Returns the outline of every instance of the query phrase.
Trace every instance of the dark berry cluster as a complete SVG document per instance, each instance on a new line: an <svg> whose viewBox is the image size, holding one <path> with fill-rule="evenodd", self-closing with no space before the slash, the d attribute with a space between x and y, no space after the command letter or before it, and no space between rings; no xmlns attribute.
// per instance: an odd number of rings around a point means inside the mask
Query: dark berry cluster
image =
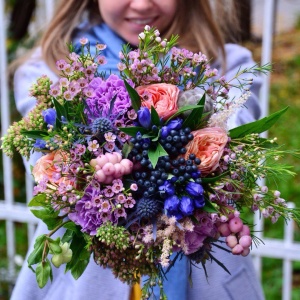
<svg viewBox="0 0 300 300"><path fill-rule="evenodd" d="M186 149L185 147L189 141L193 140L193 135L190 128L186 127L187 128L174 129L170 130L167 134L163 135L158 139L160 143L169 154L172 157L176 157L178 156L186 153Z"/></svg>
<svg viewBox="0 0 300 300"><path fill-rule="evenodd" d="M201 160L194 155L196 154L190 154L188 159L186 160L185 158L181 157L177 159L175 159L170 162L171 164L171 171L174 176L172 179L173 182L178 181L181 183L188 181L192 178L195 182L200 183L201 183L200 175L200 171L199 171L197 166L201 163Z"/></svg>

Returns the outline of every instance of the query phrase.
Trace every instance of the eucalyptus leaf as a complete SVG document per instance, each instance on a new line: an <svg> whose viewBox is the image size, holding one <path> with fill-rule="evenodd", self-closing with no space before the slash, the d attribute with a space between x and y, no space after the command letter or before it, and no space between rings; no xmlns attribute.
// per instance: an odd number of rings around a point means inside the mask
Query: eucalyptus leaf
<svg viewBox="0 0 300 300"><path fill-rule="evenodd" d="M247 135L254 133L258 134L263 132L267 130L272 127L283 114L287 111L288 107L274 113L267 117L265 117L257 121L245 124L230 130L229 133L229 137L230 135L231 139L241 138Z"/></svg>
<svg viewBox="0 0 300 300"><path fill-rule="evenodd" d="M139 95L134 88L132 88L126 80L124 80L125 86L131 99L131 103L134 110L137 111L140 109L141 105L141 100Z"/></svg>

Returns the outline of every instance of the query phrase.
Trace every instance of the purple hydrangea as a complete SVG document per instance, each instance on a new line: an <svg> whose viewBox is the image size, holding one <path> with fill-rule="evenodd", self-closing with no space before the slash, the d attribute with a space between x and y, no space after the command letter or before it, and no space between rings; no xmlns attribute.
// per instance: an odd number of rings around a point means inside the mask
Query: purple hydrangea
<svg viewBox="0 0 300 300"><path fill-rule="evenodd" d="M99 213L99 206L93 199L98 198L99 194L99 189L94 187L90 185L86 190L84 195L76 204L75 208L75 212L68 215L70 219L76 224L82 226L82 231L87 233L91 235L95 235L98 227L106 221L108 220L113 221L114 217L110 212L105 212Z"/></svg>
<svg viewBox="0 0 300 300"><path fill-rule="evenodd" d="M101 117L108 117L111 119L115 119L118 115L123 114L128 110L131 105L131 101L123 81L117 75L111 74L108 78L104 80L99 77L93 79L89 84L89 88L92 88L94 91L94 96L86 99L86 103L88 107L85 111L85 113L91 123L93 119ZM117 94L112 111L110 116L109 114L111 101Z"/></svg>

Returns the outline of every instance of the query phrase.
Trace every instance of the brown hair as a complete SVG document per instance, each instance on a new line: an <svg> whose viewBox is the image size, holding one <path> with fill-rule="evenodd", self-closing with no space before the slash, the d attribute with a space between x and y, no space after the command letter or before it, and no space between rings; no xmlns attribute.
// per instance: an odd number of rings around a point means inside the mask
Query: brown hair
<svg viewBox="0 0 300 300"><path fill-rule="evenodd" d="M203 52L210 58L216 58L221 52L224 64L225 53L224 50L224 43L236 35L231 31L236 28L237 20L234 5L234 0L178 0L177 12L173 22L169 29L164 35L167 39L173 34L180 34L179 45L194 52ZM74 31L85 15L89 21L91 25L103 22L98 7L98 1L92 0L61 0L58 4L53 18L43 35L39 43L41 45L43 58L52 70L56 73L55 62L66 56L67 52L66 44L71 41Z"/></svg>

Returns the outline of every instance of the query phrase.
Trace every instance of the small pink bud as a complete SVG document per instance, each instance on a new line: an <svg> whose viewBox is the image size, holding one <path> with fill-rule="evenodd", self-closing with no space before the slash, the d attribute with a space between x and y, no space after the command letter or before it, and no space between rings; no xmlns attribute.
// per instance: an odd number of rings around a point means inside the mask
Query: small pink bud
<svg viewBox="0 0 300 300"><path fill-rule="evenodd" d="M107 176L104 182L102 183L107 184L113 183L111 182L115 179L114 178L113 176Z"/></svg>
<svg viewBox="0 0 300 300"><path fill-rule="evenodd" d="M95 178L100 182L104 182L107 176L104 174L103 170L98 170L95 175Z"/></svg>
<svg viewBox="0 0 300 300"><path fill-rule="evenodd" d="M250 230L248 226L247 225L243 225L242 229L239 233L239 237L247 235L250 235Z"/></svg>
<svg viewBox="0 0 300 300"><path fill-rule="evenodd" d="M252 240L251 236L247 235L242 236L239 240L239 244L244 248L247 248L251 246L252 242Z"/></svg>
<svg viewBox="0 0 300 300"><path fill-rule="evenodd" d="M238 243L236 236L232 235L230 235L226 237L226 242L227 246L231 247L229 248L234 248Z"/></svg>
<svg viewBox="0 0 300 300"><path fill-rule="evenodd" d="M231 233L231 229L230 231L228 223L223 223L219 226L218 227L218 231L220 232L221 236L226 237L230 235Z"/></svg>
<svg viewBox="0 0 300 300"><path fill-rule="evenodd" d="M244 249L240 244L238 244L232 248L232 254L237 255L243 254L241 253L245 250Z"/></svg>
<svg viewBox="0 0 300 300"><path fill-rule="evenodd" d="M240 254L245 257L246 256L250 253L250 248L244 248L243 252Z"/></svg>
<svg viewBox="0 0 300 300"><path fill-rule="evenodd" d="M119 163L124 166L124 169L125 167L124 175L129 174L131 173L133 166L133 162L127 159L121 159L123 160Z"/></svg>
<svg viewBox="0 0 300 300"><path fill-rule="evenodd" d="M243 227L243 223L241 219L237 217L232 218L229 222L229 227L231 231L231 232L236 233L240 232L241 231Z"/></svg>
<svg viewBox="0 0 300 300"><path fill-rule="evenodd" d="M106 153L105 156L109 159L107 160L113 164L117 163L118 162L118 158L114 155L111 153Z"/></svg>
<svg viewBox="0 0 300 300"><path fill-rule="evenodd" d="M105 164L109 162L108 158L103 154L99 155L96 159L97 161L97 165L102 168Z"/></svg>
<svg viewBox="0 0 300 300"><path fill-rule="evenodd" d="M113 152L112 154L116 156L118 160L117 161L118 163L121 162L122 158L122 155L118 152Z"/></svg>
<svg viewBox="0 0 300 300"><path fill-rule="evenodd" d="M125 167L119 163L117 163L113 166L115 167L115 172L114 176L115 178L119 178L123 176L125 171Z"/></svg>
<svg viewBox="0 0 300 300"><path fill-rule="evenodd" d="M90 165L95 168L97 164L97 160L96 159L92 159L90 162Z"/></svg>
<svg viewBox="0 0 300 300"><path fill-rule="evenodd" d="M114 175L115 171L115 167L111 162L107 162L102 168L103 171L105 175Z"/></svg>

